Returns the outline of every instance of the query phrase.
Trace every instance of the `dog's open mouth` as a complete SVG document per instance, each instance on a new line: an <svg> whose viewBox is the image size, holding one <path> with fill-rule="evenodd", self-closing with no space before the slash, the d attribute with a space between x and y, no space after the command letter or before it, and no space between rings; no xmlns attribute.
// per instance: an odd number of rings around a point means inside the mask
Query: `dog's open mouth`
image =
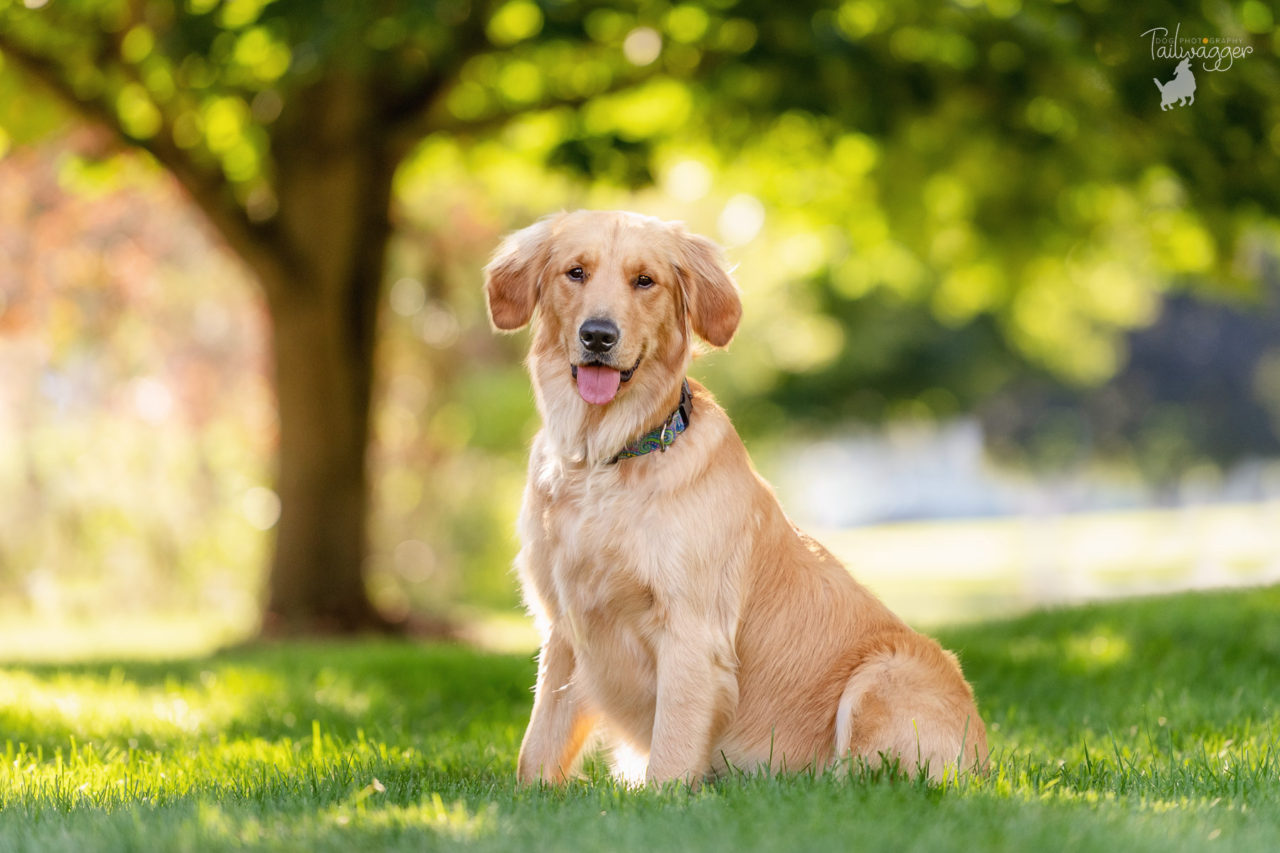
<svg viewBox="0 0 1280 853"><path fill-rule="evenodd" d="M586 402L596 405L608 404L616 395L621 384L630 380L640 364L641 358L638 358L632 368L622 371L600 364L571 365L571 372L576 382L579 393Z"/></svg>

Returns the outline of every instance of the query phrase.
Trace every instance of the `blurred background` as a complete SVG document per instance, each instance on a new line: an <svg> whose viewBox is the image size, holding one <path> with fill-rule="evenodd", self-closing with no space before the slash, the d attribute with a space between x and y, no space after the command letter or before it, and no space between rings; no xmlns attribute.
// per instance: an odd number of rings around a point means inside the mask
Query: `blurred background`
<svg viewBox="0 0 1280 853"><path fill-rule="evenodd" d="M504 233L560 208L626 208L684 222L723 244L744 294L745 319L729 351L705 354L692 370L722 401L789 512L895 608L919 625L983 618L1055 603L1153 591L1280 582L1280 79L1273 7L1255 0L1191 4L1021 3L1017 0L625 3L520 0L333 6L289 0L58 2L0 2L0 654L51 655L94 625L94 650L156 643L169 652L250 637L259 631L280 519L296 502L278 488L281 434L272 333L293 308L270 265L275 238L340 221L350 206L311 179L372 150L357 179L388 226L377 242L380 282L349 285L375 305L365 478L370 498L360 576L375 607L393 621L438 624L492 645L525 648L532 642L510 571L527 446L538 425L522 360L528 334L492 335L481 298L482 267ZM1158 88L1197 43L1195 103L1163 110Z"/></svg>

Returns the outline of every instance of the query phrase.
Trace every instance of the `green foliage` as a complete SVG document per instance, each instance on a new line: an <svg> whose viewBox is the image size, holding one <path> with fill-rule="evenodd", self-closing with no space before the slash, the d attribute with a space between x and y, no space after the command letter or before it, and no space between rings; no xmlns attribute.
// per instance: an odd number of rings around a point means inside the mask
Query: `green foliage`
<svg viewBox="0 0 1280 853"><path fill-rule="evenodd" d="M628 790L606 778L600 761L588 764L589 781L560 790L517 787L513 782L515 755L529 706L534 667L528 656L497 656L455 647L420 647L379 642L292 644L232 650L207 658L166 662L6 666L0 673L0 729L5 737L0 768L0 846L7 850L244 849L458 849L497 850L805 849L949 849L957 844L984 849L1196 850L1214 843L1236 850L1269 850L1280 827L1278 712L1269 673L1280 646L1274 618L1280 587L1238 593L1183 596L1065 610L946 632L944 641L959 651L989 723L994 754L989 776L937 786L862 770L790 777L734 776L693 791Z"/></svg>
<svg viewBox="0 0 1280 853"><path fill-rule="evenodd" d="M1261 247L1276 248L1274 212L1280 188L1271 165L1253 174L1220 145L1230 135L1255 156L1275 162L1267 122L1275 107L1264 93L1274 78L1274 40L1255 40L1261 57L1210 77L1198 106L1215 100L1206 111L1161 115L1150 92L1151 63L1141 33L1162 20L1182 20L1183 31L1241 32L1228 13L1209 21L1192 20L1171 8L1046 5L976 4L974 11L949 4L850 3L831 17L814 16L813 63L793 62L793 71L823 69L808 85L788 84L761 108L774 111L763 132L743 133L744 151L725 145L730 185L759 195L776 228L749 264L773 262L773 278L808 281L805 309L836 318L846 337L824 360L782 368L781 398L792 411L818 400L816 414L829 413L832 384L871 389L886 398L928 399L928 389L943 389L965 406L999 388L1020 361L1087 385L1104 379L1123 362L1120 334L1154 319L1162 292L1172 281L1208 292L1226 287L1255 293L1262 272L1247 259ZM788 254L773 247L808 238L812 260L777 269ZM872 408L855 404L834 408L843 417ZM791 92L806 92L812 99L797 112ZM951 366L950 375L929 375L934 364Z"/></svg>
<svg viewBox="0 0 1280 853"><path fill-rule="evenodd" d="M789 410L808 400L817 417L891 413L893 400L937 401L942 387L963 407L992 392L1020 362L1080 384L1097 384L1123 363L1122 333L1151 321L1168 284L1253 293L1264 258L1275 250L1280 174L1275 148L1275 18L1259 3L1219 4L1191 14L1171 2L1139 7L1005 2L636 2L356 3L329 7L304 0L83 2L5 5L1 46L25 66L55 71L63 89L155 152L175 146L199 164L216 165L253 218L273 216L280 167L298 145L299 121L350 79L378 98L378 123L410 141L456 139L467 149L509 127L520 140L513 151L591 181L637 187L705 170L717 185L763 204L768 227L744 253L762 286L780 289L781 327L809 341L765 347L749 367ZM1152 89L1147 29L1179 23L1184 31L1243 37L1256 52L1224 72L1205 72L1196 108L1163 114ZM858 384L887 402L832 406L824 389L833 383ZM864 330L886 314L893 333L887 358ZM917 362L974 364L971 372L902 369ZM760 229L740 224L726 229L746 242Z"/></svg>

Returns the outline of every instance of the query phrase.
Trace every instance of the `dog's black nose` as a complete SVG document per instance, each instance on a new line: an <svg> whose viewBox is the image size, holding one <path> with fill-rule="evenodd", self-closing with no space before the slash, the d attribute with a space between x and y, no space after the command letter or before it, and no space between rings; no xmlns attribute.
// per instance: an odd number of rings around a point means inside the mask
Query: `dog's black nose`
<svg viewBox="0 0 1280 853"><path fill-rule="evenodd" d="M579 337L585 348L590 352L602 354L611 350L618 340L620 333L616 324L609 320L600 318L593 318L584 322L579 329Z"/></svg>

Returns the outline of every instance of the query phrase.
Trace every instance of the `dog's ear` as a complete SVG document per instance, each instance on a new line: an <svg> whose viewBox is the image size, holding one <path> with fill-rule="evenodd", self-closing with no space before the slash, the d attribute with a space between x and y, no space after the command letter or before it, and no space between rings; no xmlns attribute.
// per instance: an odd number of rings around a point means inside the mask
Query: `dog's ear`
<svg viewBox="0 0 1280 853"><path fill-rule="evenodd" d="M681 231L676 266L684 292L693 331L706 342L717 347L727 346L737 329L742 313L742 307L737 286L724 267L723 256L718 246L708 239Z"/></svg>
<svg viewBox="0 0 1280 853"><path fill-rule="evenodd" d="M530 322L541 289L541 279L547 263L553 218L548 217L508 236L497 249L485 270L485 290L491 322L496 329L507 331L518 330Z"/></svg>

